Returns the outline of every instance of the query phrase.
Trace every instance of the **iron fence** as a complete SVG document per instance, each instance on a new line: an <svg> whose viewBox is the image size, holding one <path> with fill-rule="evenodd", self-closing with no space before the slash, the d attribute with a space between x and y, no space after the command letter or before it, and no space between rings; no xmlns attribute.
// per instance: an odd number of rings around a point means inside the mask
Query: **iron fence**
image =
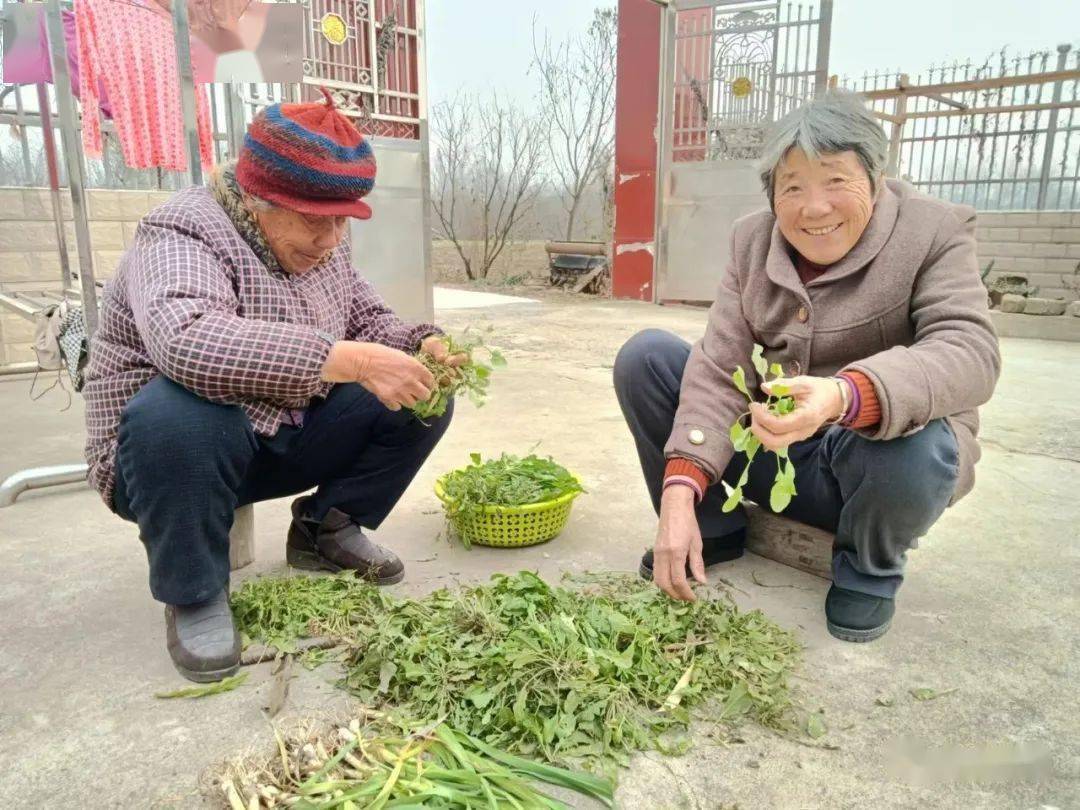
<svg viewBox="0 0 1080 810"><path fill-rule="evenodd" d="M840 85L865 94L890 135L890 175L902 177L929 194L986 210L1080 209L1080 52L1065 44L1055 49L1013 56L1004 50L982 63L967 61L933 67L913 77L899 72L879 72L841 80Z"/></svg>
<svg viewBox="0 0 1080 810"><path fill-rule="evenodd" d="M675 32L672 158L677 161L742 159L756 157L766 126L826 86L832 7L831 0L822 0L820 6L776 0L678 0Z"/></svg>

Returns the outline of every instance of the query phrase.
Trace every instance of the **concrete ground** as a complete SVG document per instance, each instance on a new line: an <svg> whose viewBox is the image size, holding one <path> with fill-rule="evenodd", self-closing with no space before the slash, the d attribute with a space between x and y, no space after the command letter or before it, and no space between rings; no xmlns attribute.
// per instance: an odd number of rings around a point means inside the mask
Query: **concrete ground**
<svg viewBox="0 0 1080 810"><path fill-rule="evenodd" d="M1005 340L1005 376L985 412L984 455L975 492L946 514L913 555L892 631L876 644L852 645L833 640L825 631L822 606L827 582L751 555L711 572L735 584L737 600L796 630L806 646L805 663L794 683L801 705L826 712L825 748L785 739L747 723L738 742L716 745L699 729L697 746L682 759L643 754L620 777L619 805L628 808L1080 808L1080 597L1080 503L1080 344ZM5 563L0 600L0 807L200 807L199 776L221 758L252 747L264 749L272 739L264 713L269 665L254 668L248 684L233 693L199 701L157 701L152 694L182 685L165 652L161 609L147 594L145 562L135 528L110 515L92 491L76 486L25 496L0 514L0 553ZM511 364L494 377L489 405L478 410L464 402L446 438L377 537L408 561L407 580L395 591L409 594L526 567L554 579L566 570L636 570L639 553L652 542L655 522L611 387L611 364L620 343L642 327L662 327L693 339L703 330L704 311L581 299L527 290L539 303L439 312L439 322L453 330L489 321ZM579 500L566 533L546 546L523 550L462 550L441 540L442 519L430 488L436 475L467 462L468 453L525 452L535 444L584 476L590 494ZM0 381L0 478L26 466L76 461L82 453L82 402L63 412L64 398L55 391L31 403L28 378ZM937 783L895 766L901 745L933 750L923 758L941 766L947 754L997 746L998 756L1046 768L986 767L980 784ZM237 578L281 573L288 502L276 501L257 506L257 561ZM333 672L300 672L284 716L324 715L349 702L332 684ZM908 690L919 687L956 691L930 702L915 701Z"/></svg>

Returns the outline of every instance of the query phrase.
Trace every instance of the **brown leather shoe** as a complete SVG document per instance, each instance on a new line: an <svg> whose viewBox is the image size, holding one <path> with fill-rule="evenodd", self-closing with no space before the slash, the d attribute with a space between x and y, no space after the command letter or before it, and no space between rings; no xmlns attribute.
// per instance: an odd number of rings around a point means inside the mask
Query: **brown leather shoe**
<svg viewBox="0 0 1080 810"><path fill-rule="evenodd" d="M396 555L371 541L350 517L337 509L331 509L320 524L303 516L307 498L298 498L292 505L293 518L288 534L286 558L289 565L306 570L326 570L331 571L354 570L358 575L379 585L388 585L400 582L404 577L404 565Z"/></svg>

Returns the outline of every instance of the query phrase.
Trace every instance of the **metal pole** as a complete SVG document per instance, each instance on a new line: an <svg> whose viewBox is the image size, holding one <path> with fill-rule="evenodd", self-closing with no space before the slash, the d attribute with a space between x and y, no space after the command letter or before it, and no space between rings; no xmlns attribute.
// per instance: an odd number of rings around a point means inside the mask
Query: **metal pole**
<svg viewBox="0 0 1080 810"><path fill-rule="evenodd" d="M907 94L901 94L895 98L893 114L896 119L892 124L886 173L890 177L899 177L899 157L903 133L906 122L906 114ZM900 74L899 81L902 87L908 86L909 80L908 74Z"/></svg>
<svg viewBox="0 0 1080 810"><path fill-rule="evenodd" d="M1040 176L1038 193L1036 206L1037 210L1045 210L1046 201L1052 168L1054 143L1058 125L1059 110L1055 107L1050 109L1044 148L1043 161ZM1060 44L1057 48L1058 54L1057 71L1064 71L1066 67L1067 55L1071 48L1070 44ZM1059 80L1054 83L1052 98L1052 103L1056 104L1060 103L1063 89L1063 81Z"/></svg>
<svg viewBox="0 0 1080 810"><path fill-rule="evenodd" d="M203 180L201 159L196 121L196 109L195 88L190 48L190 31L188 19L187 0L173 0L173 17L176 53L179 76L185 136L188 147L189 171L193 185L201 185Z"/></svg>
<svg viewBox="0 0 1080 810"><path fill-rule="evenodd" d="M831 38L832 0L821 0L819 15L815 86L815 96L826 92L828 82L828 67Z"/></svg>
<svg viewBox="0 0 1080 810"><path fill-rule="evenodd" d="M432 209L430 177L431 173L429 116L427 92L428 84L426 46L426 13L425 0L416 0L415 11L417 80L417 116L419 120L418 133L420 139L421 161L421 203L423 207L421 219L422 233L422 245L425 276L425 310L431 320L434 312L433 295L434 278L432 262Z"/></svg>
<svg viewBox="0 0 1080 810"><path fill-rule="evenodd" d="M666 280L667 260L666 231L667 227L666 206L669 191L673 141L674 113L674 95L676 60L676 40L678 13L674 4L668 4L660 9L661 21L660 35L658 104L657 117L657 155L655 183L654 239L653 244L654 268L651 289L651 301L656 304L662 300L662 286Z"/></svg>
<svg viewBox="0 0 1080 810"><path fill-rule="evenodd" d="M73 215L79 263L79 277L83 314L88 340L93 336L98 324L98 311L85 192L85 173L68 68L67 56L61 12L60 0L48 0L46 11L50 56L58 109L58 118L73 207ZM97 109L87 113L97 115Z"/></svg>
<svg viewBox="0 0 1080 810"><path fill-rule="evenodd" d="M37 87L38 101L50 191L60 264L62 272L63 291L72 287L72 279L66 240L55 143L51 113L51 105L46 85L38 82Z"/></svg>

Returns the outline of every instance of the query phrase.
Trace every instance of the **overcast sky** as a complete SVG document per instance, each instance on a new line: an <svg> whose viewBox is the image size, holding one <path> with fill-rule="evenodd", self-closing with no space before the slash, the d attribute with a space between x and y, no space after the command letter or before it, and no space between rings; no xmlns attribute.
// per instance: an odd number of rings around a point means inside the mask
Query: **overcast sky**
<svg viewBox="0 0 1080 810"><path fill-rule="evenodd" d="M984 59L1005 44L1022 50L1053 48L1060 41L1080 45L1080 0L834 0L834 18L830 66L830 73L853 75L869 70L901 69L913 75L944 60ZM482 90L493 88L509 93L525 104L533 100L535 78L527 74L531 56L531 25L534 17L556 37L586 30L593 8L616 3L597 3L592 0L427 0L428 36L428 69L431 98L436 102L453 94L459 88Z"/></svg>

